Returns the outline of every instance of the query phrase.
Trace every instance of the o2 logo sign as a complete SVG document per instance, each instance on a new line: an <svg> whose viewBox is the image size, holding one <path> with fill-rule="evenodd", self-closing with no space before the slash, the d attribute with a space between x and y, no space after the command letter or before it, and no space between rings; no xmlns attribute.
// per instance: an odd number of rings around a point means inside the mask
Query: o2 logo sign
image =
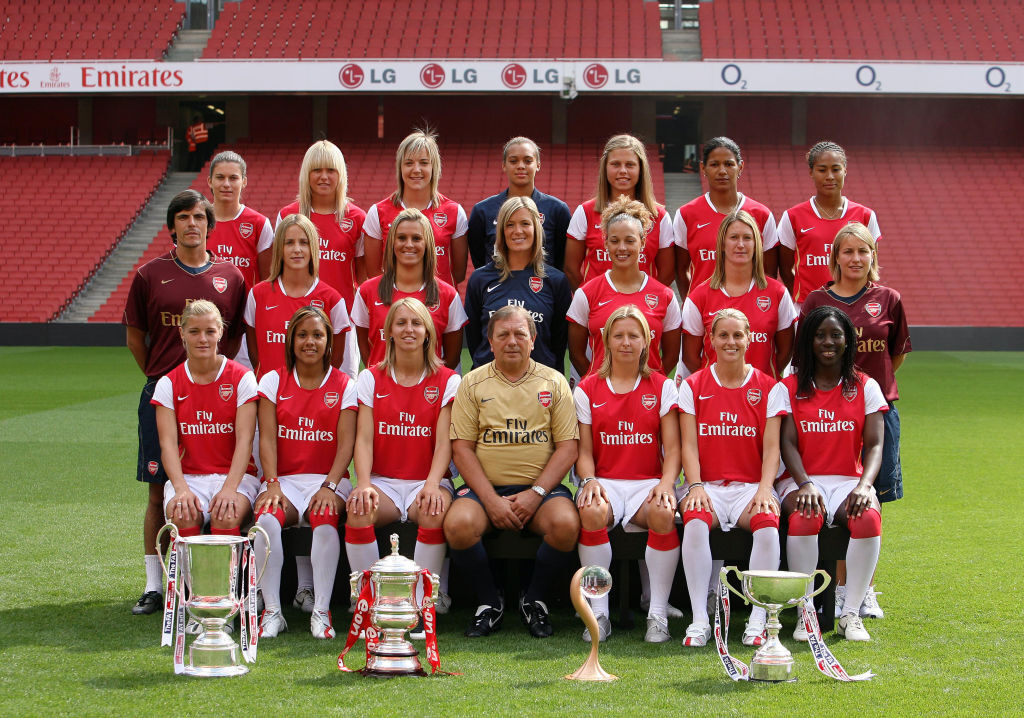
<svg viewBox="0 0 1024 718"><path fill-rule="evenodd" d="M985 81L988 86L997 89L1002 88L1004 92L1009 93L1013 90L1011 83L1007 81L1005 71L1000 66L993 66L988 68L985 74Z"/></svg>

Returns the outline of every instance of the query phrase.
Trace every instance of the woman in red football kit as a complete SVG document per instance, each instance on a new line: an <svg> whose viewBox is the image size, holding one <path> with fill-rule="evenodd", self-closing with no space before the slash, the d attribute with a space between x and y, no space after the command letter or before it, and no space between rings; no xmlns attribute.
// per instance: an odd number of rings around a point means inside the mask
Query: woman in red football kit
<svg viewBox="0 0 1024 718"><path fill-rule="evenodd" d="M329 314L334 333L329 358L331 366L340 367L345 356L346 334L351 329L344 300L334 288L319 278L318 231L311 220L300 214L292 214L282 219L275 230L268 278L250 290L245 310L246 338L250 358L260 379L268 372L285 365L287 361L285 342L291 319L295 312L304 306L314 306Z"/></svg>
<svg viewBox="0 0 1024 718"><path fill-rule="evenodd" d="M468 254L468 218L462 206L439 192L438 187L441 176L441 161L436 135L433 131L416 129L401 142L396 153L396 170L397 188L390 196L372 206L367 214L363 237L366 254L366 273L370 277L380 274L383 268L382 259L385 252L384 241L399 213L406 208L417 208L430 220L434 231L437 277L455 287L465 279Z"/></svg>
<svg viewBox="0 0 1024 718"><path fill-rule="evenodd" d="M899 292L879 284L877 245L869 228L858 222L853 222L840 229L833 242L829 260L829 267L834 281L808 295L801 310L806 314L821 305L830 305L841 309L849 315L857 330L856 365L880 385L889 409L884 415L884 434L881 466L874 487L880 504L903 497L903 481L900 457L900 418L895 403L899 396L895 374L911 349L908 324ZM868 589L860 611L862 617L880 618L885 617L872 584ZM837 608L841 610L845 595L845 565L838 566Z"/></svg>
<svg viewBox="0 0 1024 718"><path fill-rule="evenodd" d="M416 208L407 208L398 213L387 233L383 273L364 282L358 289L352 311L360 353L364 366L371 367L383 360L388 343L385 339L385 321L393 302L405 297L415 297L428 308L438 341L437 347L446 365L454 369L460 366L462 343L462 328L468 321L456 288L436 275L435 236L429 219Z"/></svg>
<svg viewBox="0 0 1024 718"><path fill-rule="evenodd" d="M770 277L775 276L778 262L776 248L776 226L774 217L767 206L739 192L738 183L744 164L739 146L728 137L716 137L704 143L700 168L707 181L709 191L678 208L673 227L675 245L675 270L678 290L683 297L712 275L715 259L715 241L721 223L728 215L743 209L756 220L762 236L765 274Z"/></svg>
<svg viewBox="0 0 1024 718"><path fill-rule="evenodd" d="M870 641L859 612L879 557L881 528L880 506L873 485L881 463L883 436L883 414L888 408L878 382L855 369L856 331L851 319L840 309L824 305L810 312L799 325L794 361L797 371L775 386L768 401L770 410L785 411L781 439L781 454L790 475L776 485L788 520L787 559L790 570L811 573L818 561L818 533L824 524L845 523L851 535L846 555L847 569L846 596L836 630L849 640ZM801 621L793 635L799 641L808 637Z"/></svg>
<svg viewBox="0 0 1024 718"><path fill-rule="evenodd" d="M677 383L687 374L714 363L716 357L712 345L710 327L719 310L725 308L735 308L744 314L750 325L750 344L746 353L746 361L759 370L777 379L791 359L796 311L784 285L765 274L760 231L753 216L742 209L729 214L719 227L716 245L714 271L709 280L693 288L684 302L682 365L677 370Z"/></svg>
<svg viewBox="0 0 1024 718"><path fill-rule="evenodd" d="M684 528L682 555L694 619L687 631L684 646L705 646L712 633L706 602L707 587L713 582L713 563L708 532L720 527L724 532L737 528L754 534L749 564L752 570L778 570L780 557L779 530L779 506L773 487L779 466L780 412L769 411L768 400L775 379L746 361L751 341L751 328L746 316L734 307L718 310L710 327L710 342L716 357L715 362L689 376L680 386L678 399L682 438L682 460L686 481L686 497L680 502ZM765 610L754 606L742 637L744 645L761 645L765 639Z"/></svg>
<svg viewBox="0 0 1024 718"><path fill-rule="evenodd" d="M310 629L315 638L328 639L335 637L329 609L340 551L338 522L351 487L347 472L354 445L356 418L355 382L330 363L334 332L329 318L319 307L305 306L297 310L289 322L285 346L286 363L262 377L259 392L260 451L265 481L255 505L258 524L268 533L271 555L260 584L266 608L261 621L261 636L270 638L287 629L280 604L280 581L283 558L281 529L296 525L313 527L311 555L314 603ZM262 537L257 537L257 551L262 551Z"/></svg>
<svg viewBox="0 0 1024 718"><path fill-rule="evenodd" d="M621 197L606 207L601 217L605 249L611 260L611 268L591 279L575 292L568 314L569 324L569 350L572 366L582 377L601 365L604 351L601 333L609 315L618 307L628 304L637 306L648 321L652 334L652 350L649 355L650 367L656 371L663 372L664 360L674 361L678 357L680 336L680 309L673 291L641 270L639 262L643 239L652 219L642 202Z"/></svg>
<svg viewBox="0 0 1024 718"><path fill-rule="evenodd" d="M180 331L187 355L187 360L159 380L151 402L155 404L162 459L168 478L164 491L165 517L178 527L181 536L198 535L208 519L213 533L238 535L240 525L249 518L258 483L251 467L251 451L256 419L256 384L252 371L219 354L217 344L224 330L221 314L213 302L198 300L188 304L182 313Z"/></svg>
<svg viewBox="0 0 1024 718"><path fill-rule="evenodd" d="M599 165L596 196L577 207L570 222L566 243L564 271L572 287L576 288L601 274L613 264L607 255L602 228L602 216L607 206L622 196L641 202L654 220L645 228L639 259L641 270L669 286L675 274L673 247L674 238L671 220L664 207L656 202L652 175L645 148L640 139L624 134L611 137L606 144Z"/></svg>
<svg viewBox="0 0 1024 718"><path fill-rule="evenodd" d="M410 519L419 526L413 559L418 566L440 575L447 548L441 524L452 499L453 487L448 475L452 453L449 432L451 408L460 379L456 373L442 364L436 352L437 335L428 310L418 299L407 297L394 301L383 324L387 343L384 359L361 372L357 384L359 408L355 454L356 487L349 498L345 540L350 567L354 572L368 569L380 557L373 527Z"/></svg>
<svg viewBox="0 0 1024 718"><path fill-rule="evenodd" d="M825 285L831 278L829 268L829 253L835 236L842 227L852 222L860 222L866 226L874 240L881 240L881 232L874 211L847 198L842 194L847 173L847 154L840 145L829 141L821 141L814 145L806 155L810 175L815 185L815 195L806 201L785 211L780 219L778 229L779 251L779 277L789 288L798 309L811 292Z"/></svg>
<svg viewBox="0 0 1024 718"><path fill-rule="evenodd" d="M648 531L648 541L645 557L650 576L650 600L645 641L659 643L669 640L667 616L668 601L678 559L679 538L675 528L676 492L680 467L679 439L674 385L664 375L653 372L647 362L652 336L645 317L634 305L623 305L610 314L603 331L604 356L600 368L580 382L573 394L580 426L580 446L575 472L581 478L576 500L582 526L578 548L581 564L609 567L613 556L606 529L621 524L626 532ZM598 622L601 641L611 633L607 597L591 600ZM590 641L589 631L584 633L584 640Z"/></svg>

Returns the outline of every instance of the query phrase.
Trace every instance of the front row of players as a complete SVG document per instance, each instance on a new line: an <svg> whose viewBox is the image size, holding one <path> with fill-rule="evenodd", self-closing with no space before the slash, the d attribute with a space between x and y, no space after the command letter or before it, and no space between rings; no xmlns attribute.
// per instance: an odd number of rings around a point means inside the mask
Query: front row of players
<svg viewBox="0 0 1024 718"><path fill-rule="evenodd" d="M271 638L287 628L280 609L281 528L298 524L312 526L315 606L310 629L317 638L334 638L329 607L340 551L339 518L346 513L345 545L352 570L366 569L379 557L373 526L410 518L419 525L414 560L438 574L448 548L457 567L474 584L480 603L466 636L485 636L501 627L505 602L490 572L481 536L494 529L529 529L543 538L530 585L519 599L519 613L534 637L552 634L545 598L577 549L581 563L610 566L609 527L646 533L651 593L645 641L668 641L667 601L680 554L677 513L684 523L681 555L694 615L682 645L704 646L712 634L706 606L713 573L709 534L712 529L752 531L751 569L778 569L780 515L788 521L787 554L790 569L810 572L817 562L817 534L825 524L845 523L851 534L847 556L847 591L837 630L849 640L870 640L858 613L879 556L881 517L872 484L881 464L882 414L888 408L877 383L854 369L855 329L846 314L830 305L817 308L801 324L796 344L795 373L778 383L745 361L752 334L745 315L734 309L719 310L709 330L717 361L683 380L677 393L671 381L647 367L652 335L645 315L633 304L617 308L604 323L602 363L571 392L563 375L529 358L537 331L529 313L514 305L497 311L487 325L494 360L461 379L438 359L436 329L425 306L413 297L393 303L385 319L385 357L353 381L329 363L334 335L329 317L317 306L299 309L288 326L285 365L264 375L258 386L252 372L216 352L224 324L214 303L195 300L183 311L180 331L188 359L158 382L153 399L166 471L165 514L185 535L196 534L207 520L213 533L237 533L253 512L270 537L271 559L261 586L266 607L261 636ZM742 637L747 646L765 641L764 613L754 608ZM611 632L607 599L594 600L601 641ZM258 402L262 485L250 460ZM579 483L575 503L561 480L574 464ZM451 457L466 484L455 491L448 468ZM351 488L346 469L354 455L357 486ZM793 638L807 640L801 624ZM780 454L786 469L779 481Z"/></svg>

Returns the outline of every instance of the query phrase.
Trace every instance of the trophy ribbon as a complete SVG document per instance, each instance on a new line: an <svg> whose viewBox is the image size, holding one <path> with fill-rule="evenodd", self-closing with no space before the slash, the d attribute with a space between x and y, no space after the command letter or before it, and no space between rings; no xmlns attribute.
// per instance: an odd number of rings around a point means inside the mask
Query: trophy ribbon
<svg viewBox="0 0 1024 718"><path fill-rule="evenodd" d="M165 602L163 614L161 640L161 646L173 646L174 622L174 617L177 598L176 594L178 575L178 563L177 559L178 549L177 532L170 542L167 581L165 593Z"/></svg>
<svg viewBox="0 0 1024 718"><path fill-rule="evenodd" d="M869 681L875 675L870 671L855 675L849 675L832 653L823 640L815 611L810 608L811 604L803 602L800 610L803 622L808 634L808 642L815 660L816 666L820 672L829 677L844 682Z"/></svg>
<svg viewBox="0 0 1024 718"><path fill-rule="evenodd" d="M719 584L719 593L715 608L714 633L719 657L729 677L734 681L744 681L749 680L749 668L746 664L731 656L728 651L727 644L730 615L730 598L727 586L727 569L722 568Z"/></svg>
<svg viewBox="0 0 1024 718"><path fill-rule="evenodd" d="M377 639L376 630L372 627L370 619L370 611L373 601L373 586L370 570L364 570L362 578L361 587L351 625L346 638L346 644L342 652L338 657L338 669L343 672L354 672L345 665L344 658L359 638L361 630L365 632L367 657L371 647L376 645Z"/></svg>
<svg viewBox="0 0 1024 718"><path fill-rule="evenodd" d="M175 577L174 583L182 593L177 602L175 622L174 659L174 674L183 674L185 669L184 664L184 655L186 635L186 617L184 592L179 579L181 571L180 565L184 555L184 550L182 546L177 546L176 553L171 558L176 564L175 573L179 575Z"/></svg>
<svg viewBox="0 0 1024 718"><path fill-rule="evenodd" d="M258 630L253 626L257 619L256 612L256 586L255 553L251 544L247 542L243 549L242 559L241 563L246 572L246 583L247 593L239 600L240 647L243 659L248 663L255 663L258 638Z"/></svg>
<svg viewBox="0 0 1024 718"><path fill-rule="evenodd" d="M424 623L426 651L432 674L440 673L446 675L462 675L441 670L439 652L437 647L436 626L436 614L434 604L430 597L433 589L430 570L421 569L420 573L423 583L424 606L422 608L422 614Z"/></svg>

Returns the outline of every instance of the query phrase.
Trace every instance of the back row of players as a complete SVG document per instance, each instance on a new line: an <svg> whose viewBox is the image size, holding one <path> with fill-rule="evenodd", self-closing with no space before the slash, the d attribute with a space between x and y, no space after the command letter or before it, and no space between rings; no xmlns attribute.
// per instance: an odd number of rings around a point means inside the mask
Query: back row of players
<svg viewBox="0 0 1024 718"><path fill-rule="evenodd" d="M178 242L175 251L139 271L126 310L128 343L148 379L140 407L140 479L153 481L146 533L147 554L166 499L161 484L166 475L149 400L158 379L183 360L174 328L184 302L208 296L220 305L229 330L221 349L232 356L244 317L249 362L261 377L288 363L284 345L294 311L309 305L327 311L334 336L331 362L353 377L360 361L372 367L385 357L387 312L401 298L417 298L427 307L441 357L450 368L458 365L464 327L475 368L492 359L488 319L502 306L523 306L537 328L533 358L560 371L567 344L573 369L583 377L602 365L606 343L601 333L613 311L632 304L642 313L651 337L650 366L663 372L662 357L679 363L676 380L716 360L710 322L721 308L739 308L748 321L751 349L746 359L758 370L776 378L792 356L793 328L799 311L783 285L770 277L778 266L806 310L821 303L838 304L855 317L858 365L879 381L890 409L897 396L893 372L910 348L899 294L876 284L878 227L873 213L841 196L847 158L839 146L820 142L807 155L817 195L785 213L777 231L770 211L736 191L742 163L739 147L725 137L705 144L702 166L710 191L680 209L673 224L655 199L643 144L626 134L610 139L602 156L597 195L570 216L566 205L534 188L540 150L525 137L507 143L502 163L510 182L510 189L476 205L468 221L462 208L437 192L441 163L434 136L416 131L401 144L396 161L397 191L364 214L347 199L346 165L339 149L327 141L313 144L302 163L298 201L281 210L275 233L267 219L240 203L247 170L242 157L223 152L212 160L209 181L216 202L207 209L200 197L178 196L167 216ZM887 421L882 474L890 477L878 494L899 497L898 422ZM159 599L159 565L147 556L147 591L135 609L146 613ZM483 266L470 277L464 310L452 285L464 276L467 251ZM243 271L241 284L223 262L195 253L209 226L209 247ZM686 299L682 312L669 287L674 275ZM830 265L835 284L812 294L807 287L822 287ZM227 300L244 284L242 306ZM346 340L350 310L357 341ZM300 568L300 588L312 588L313 576L305 581Z"/></svg>

